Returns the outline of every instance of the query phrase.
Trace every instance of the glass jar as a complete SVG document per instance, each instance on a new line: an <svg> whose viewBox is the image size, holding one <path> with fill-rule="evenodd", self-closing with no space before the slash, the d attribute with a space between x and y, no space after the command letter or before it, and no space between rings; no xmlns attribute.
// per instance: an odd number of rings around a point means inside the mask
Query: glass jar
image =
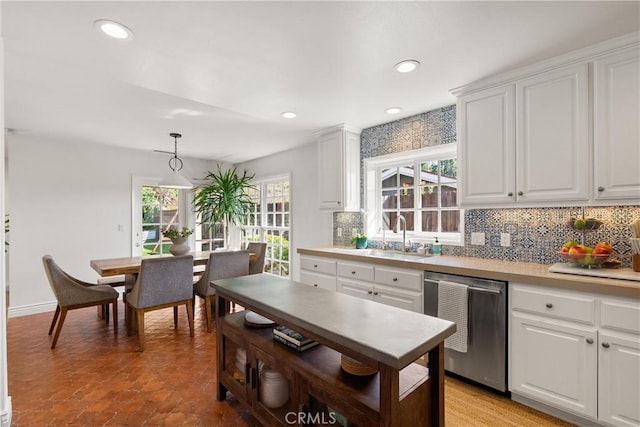
<svg viewBox="0 0 640 427"><path fill-rule="evenodd" d="M263 368L260 374L260 400L267 408L277 408L282 406L289 400L289 385L287 379L280 372L264 367Z"/></svg>

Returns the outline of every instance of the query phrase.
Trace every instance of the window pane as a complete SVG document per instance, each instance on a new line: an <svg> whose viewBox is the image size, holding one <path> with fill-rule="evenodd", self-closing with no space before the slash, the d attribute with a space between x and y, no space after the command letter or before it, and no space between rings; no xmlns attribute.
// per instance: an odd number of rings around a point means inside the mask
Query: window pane
<svg viewBox="0 0 640 427"><path fill-rule="evenodd" d="M405 185L413 186L414 182L414 169L412 165L407 165L399 168L400 184L402 186L407 186Z"/></svg>
<svg viewBox="0 0 640 427"><path fill-rule="evenodd" d="M382 209L396 209L397 207L397 194L396 190L386 190L388 191L383 191L382 196Z"/></svg>
<svg viewBox="0 0 640 427"><path fill-rule="evenodd" d="M438 207L438 199L439 187L434 185L429 185L421 188L421 199L422 207L429 208L434 207Z"/></svg>
<svg viewBox="0 0 640 427"><path fill-rule="evenodd" d="M388 230L390 230L392 222L391 221L391 215L395 215L395 213L393 212L383 212L382 215L382 225L383 229Z"/></svg>
<svg viewBox="0 0 640 427"><path fill-rule="evenodd" d="M382 188L394 188L398 186L397 175L397 167L389 168L381 170L381 178Z"/></svg>
<svg viewBox="0 0 640 427"><path fill-rule="evenodd" d="M445 183L449 180L457 180L457 164L456 159L448 159L440 161L440 173L442 178L442 182Z"/></svg>
<svg viewBox="0 0 640 427"><path fill-rule="evenodd" d="M422 231L427 232L438 232L438 215L437 211L422 211Z"/></svg>
<svg viewBox="0 0 640 427"><path fill-rule="evenodd" d="M452 210L450 211L442 211L442 232L459 232L460 216L460 210Z"/></svg>
<svg viewBox="0 0 640 427"><path fill-rule="evenodd" d="M406 230L409 231L413 231L415 230L414 221L414 213L411 211L402 211L401 214L405 217L406 223Z"/></svg>
<svg viewBox="0 0 640 427"><path fill-rule="evenodd" d="M442 185L442 201L441 207L453 207L457 205L457 188L453 185Z"/></svg>
<svg viewBox="0 0 640 427"><path fill-rule="evenodd" d="M400 208L413 208L414 206L414 191L412 187L410 188L404 188L400 190Z"/></svg>

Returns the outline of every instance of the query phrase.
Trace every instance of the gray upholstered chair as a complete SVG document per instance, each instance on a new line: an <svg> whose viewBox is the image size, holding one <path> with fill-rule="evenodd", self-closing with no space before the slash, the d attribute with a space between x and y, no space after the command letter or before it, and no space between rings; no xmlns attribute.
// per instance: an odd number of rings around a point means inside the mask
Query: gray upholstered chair
<svg viewBox="0 0 640 427"><path fill-rule="evenodd" d="M136 281L131 290L126 296L126 302L127 308L132 310L127 317L127 330L130 332L132 319L137 319L139 350L144 352L144 316L146 312L170 307L174 307L174 326L177 327L177 307L183 304L186 306L190 331L190 335L194 337L193 318L193 258L190 254L183 256L146 258L142 260L140 270Z"/></svg>
<svg viewBox="0 0 640 427"><path fill-rule="evenodd" d="M264 272L264 263L267 245L267 243L261 242L249 242L247 249L250 253L256 253L256 260L250 261L249 268L249 274L259 274Z"/></svg>
<svg viewBox="0 0 640 427"><path fill-rule="evenodd" d="M211 332L213 324L212 305L215 294L215 289L210 286L210 282L217 279L222 279L248 275L249 273L249 251L215 251L210 254L207 264L205 272L199 280L194 285L193 290L194 294L205 300L205 309L207 325L207 331Z"/></svg>
<svg viewBox="0 0 640 427"><path fill-rule="evenodd" d="M55 349L67 312L71 310L85 307L96 306L102 306L112 304L114 331L117 335L117 304L119 293L109 285L100 285L84 282L71 276L63 271L54 261L50 255L46 255L42 258L45 271L52 289L57 300L57 306L55 312L48 334L51 335L57 322L56 331L50 348ZM108 324L109 319L108 314L105 317Z"/></svg>

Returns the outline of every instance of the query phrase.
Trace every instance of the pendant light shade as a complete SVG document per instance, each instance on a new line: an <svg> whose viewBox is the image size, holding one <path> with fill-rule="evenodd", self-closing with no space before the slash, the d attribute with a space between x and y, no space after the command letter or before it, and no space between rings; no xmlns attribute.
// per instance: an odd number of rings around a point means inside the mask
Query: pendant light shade
<svg viewBox="0 0 640 427"><path fill-rule="evenodd" d="M170 136L174 138L174 156L169 161L169 165L171 172L160 182L159 186L164 188L187 189L193 188L193 184L178 172L183 168L183 163L177 154L177 139L182 137L182 135L178 133L170 133Z"/></svg>

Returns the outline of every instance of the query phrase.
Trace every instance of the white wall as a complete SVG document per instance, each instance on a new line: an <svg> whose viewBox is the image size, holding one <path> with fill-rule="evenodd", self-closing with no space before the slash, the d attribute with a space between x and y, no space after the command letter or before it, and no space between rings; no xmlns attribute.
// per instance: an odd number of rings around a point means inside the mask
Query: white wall
<svg viewBox="0 0 640 427"><path fill-rule="evenodd" d="M299 257L296 250L301 247L327 247L333 245L332 236L332 214L328 212L323 212L318 209L317 181L318 177L317 152L317 144L306 144L298 148L237 165L240 173L244 168L255 175L256 180L289 173L291 177L291 245L290 251L292 279L299 280Z"/></svg>
<svg viewBox="0 0 640 427"><path fill-rule="evenodd" d="M132 199L131 184L132 176L157 177L169 172L166 155L79 142L56 142L19 135L12 135L7 138L8 164L8 181L6 185L11 226L11 235L9 259L10 317L54 310L55 298L46 279L41 260L43 255L50 254L63 269L82 280L95 281L99 275L88 266L91 259L127 256L131 254L131 211ZM215 167L215 162L184 158L184 168L181 172L188 178L200 178Z"/></svg>

